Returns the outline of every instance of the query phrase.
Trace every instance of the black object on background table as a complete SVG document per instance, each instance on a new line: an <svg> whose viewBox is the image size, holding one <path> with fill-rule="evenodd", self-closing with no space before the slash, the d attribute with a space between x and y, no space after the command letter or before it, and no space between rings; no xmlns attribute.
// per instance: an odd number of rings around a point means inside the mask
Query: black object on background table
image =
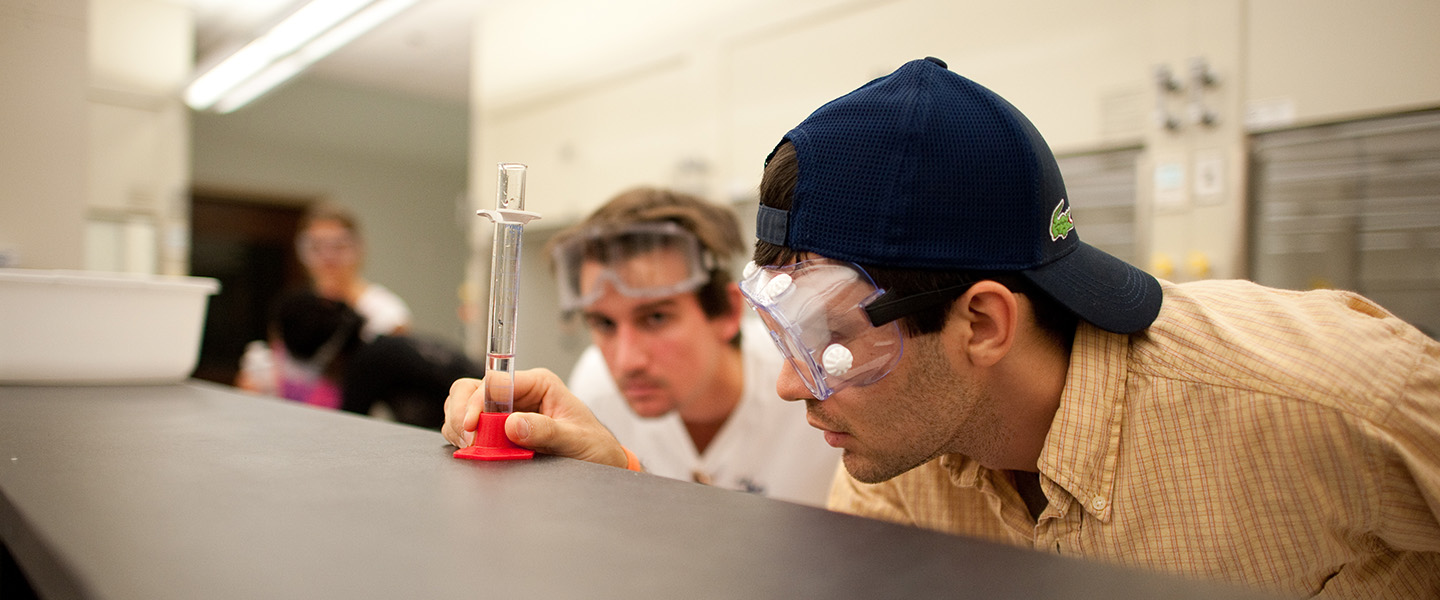
<svg viewBox="0 0 1440 600"><path fill-rule="evenodd" d="M493 463L452 459L452 448L433 431L239 393L223 386L191 383L156 387L0 387L0 539L40 597L137 599L320 598L869 598L1255 598L1244 591L998 545L557 457L539 455L532 461Z"/></svg>

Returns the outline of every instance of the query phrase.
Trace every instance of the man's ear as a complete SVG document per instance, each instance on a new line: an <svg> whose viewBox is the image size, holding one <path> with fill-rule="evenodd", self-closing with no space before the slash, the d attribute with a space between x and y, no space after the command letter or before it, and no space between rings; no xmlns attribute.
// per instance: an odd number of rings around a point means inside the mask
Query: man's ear
<svg viewBox="0 0 1440 600"><path fill-rule="evenodd" d="M737 283L732 282L725 287L731 309L727 314L718 316L713 320L718 328L717 332L722 340L728 342L739 334L741 320L747 307L746 302L741 293Z"/></svg>
<svg viewBox="0 0 1440 600"><path fill-rule="evenodd" d="M983 280L976 283L960 298L953 304L947 317L951 322L946 327L962 326L956 331L968 332L968 336L958 340L972 364L982 367L993 366L1008 354L1016 340L1019 315L1019 303L1014 293L999 282Z"/></svg>

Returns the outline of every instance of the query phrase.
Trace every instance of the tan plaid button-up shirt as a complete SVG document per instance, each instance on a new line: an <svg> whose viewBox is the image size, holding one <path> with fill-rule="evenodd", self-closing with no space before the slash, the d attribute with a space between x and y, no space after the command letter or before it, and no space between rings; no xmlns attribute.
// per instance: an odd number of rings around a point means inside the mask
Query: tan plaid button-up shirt
<svg viewBox="0 0 1440 600"><path fill-rule="evenodd" d="M828 501L832 509L1059 553L1250 585L1284 594L1333 598L1440 598L1440 345L1372 303L1346 291L1288 292L1236 281L1209 281L1179 285L1164 283L1165 304L1152 328L1130 337L1080 324L1062 397L1039 461L1040 482L1049 503L1038 520L1031 518L1008 473L987 469L961 455L947 455L879 485L857 483L841 470Z"/></svg>

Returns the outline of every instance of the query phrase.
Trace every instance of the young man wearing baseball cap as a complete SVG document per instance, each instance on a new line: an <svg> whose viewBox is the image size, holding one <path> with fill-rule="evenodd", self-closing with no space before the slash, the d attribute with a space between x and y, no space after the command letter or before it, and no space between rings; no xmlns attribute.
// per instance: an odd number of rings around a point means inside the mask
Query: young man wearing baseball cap
<svg viewBox="0 0 1440 600"><path fill-rule="evenodd" d="M1241 281L1163 282L1080 241L1054 157L1032 124L1008 102L933 58L914 61L820 108L784 137L770 157L762 181L755 259L740 283L791 364L776 384L782 398L806 401L809 422L843 452L844 473L838 476L828 504L833 509L1064 554L1246 584L1288 595L1367 598L1440 596L1440 345L1371 302L1348 291L1280 291ZM625 452L592 428L554 383L538 375L528 380L528 404L555 416L511 418L506 433L571 456L622 466Z"/></svg>
<svg viewBox="0 0 1440 600"><path fill-rule="evenodd" d="M912 63L820 108L787 135L769 159L762 183L756 260L741 288L779 337L794 369L780 374L780 396L807 402L809 422L843 451L847 475L838 478L828 503L833 509L1056 552L1241 583L1286 594L1340 597L1436 597L1440 586L1440 345L1363 297L1342 291L1284 292L1241 281L1163 282L1082 242L1054 157L1029 120L999 96L929 58Z"/></svg>

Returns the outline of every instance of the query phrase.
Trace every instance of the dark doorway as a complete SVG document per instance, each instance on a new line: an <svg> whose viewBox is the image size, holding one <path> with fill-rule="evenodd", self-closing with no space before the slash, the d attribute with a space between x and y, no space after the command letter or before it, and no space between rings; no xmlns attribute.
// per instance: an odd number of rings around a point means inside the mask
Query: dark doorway
<svg viewBox="0 0 1440 600"><path fill-rule="evenodd" d="M310 200L259 198L197 191L191 194L191 271L194 275L217 278L221 284L220 293L210 299L198 363L193 377L229 385L234 383L246 343L264 339L269 306L282 291L305 284L305 273L296 256L294 241L299 222Z"/></svg>

